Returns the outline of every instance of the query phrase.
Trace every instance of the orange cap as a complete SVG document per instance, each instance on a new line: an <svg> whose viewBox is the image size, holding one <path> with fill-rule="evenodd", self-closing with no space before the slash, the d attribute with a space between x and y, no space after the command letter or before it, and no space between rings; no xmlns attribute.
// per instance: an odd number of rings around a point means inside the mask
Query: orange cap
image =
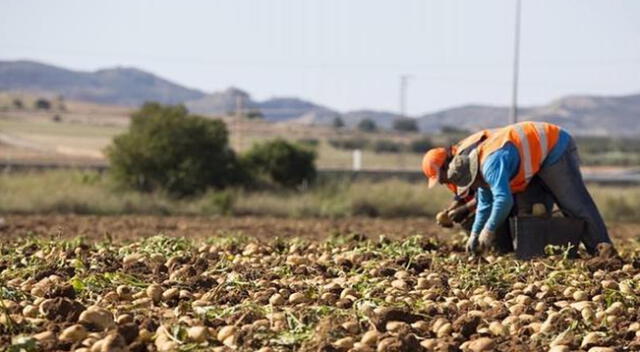
<svg viewBox="0 0 640 352"><path fill-rule="evenodd" d="M438 182L440 174L441 169L445 163L447 158L447 152L445 148L440 147L438 148L434 148L428 151L424 156L422 162L422 168L423 172L428 179L428 187L431 188L435 186Z"/></svg>

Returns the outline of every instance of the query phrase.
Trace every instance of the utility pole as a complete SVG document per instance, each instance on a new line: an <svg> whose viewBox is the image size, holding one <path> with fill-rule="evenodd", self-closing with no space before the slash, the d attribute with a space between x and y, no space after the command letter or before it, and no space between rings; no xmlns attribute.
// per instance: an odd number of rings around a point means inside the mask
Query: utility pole
<svg viewBox="0 0 640 352"><path fill-rule="evenodd" d="M236 138L238 146L237 145L238 150L243 150L244 145L243 147L242 130L241 132L243 122L242 119L244 111L243 112L244 104L244 97L238 94L235 98L236 107L235 112L235 117L232 121L235 126L235 134L237 134Z"/></svg>
<svg viewBox="0 0 640 352"><path fill-rule="evenodd" d="M400 117L402 118L407 117L406 109L407 91L408 80L412 77L410 76L405 74L400 76L399 97L399 107Z"/></svg>
<svg viewBox="0 0 640 352"><path fill-rule="evenodd" d="M237 95L236 98L236 108L235 115L236 113L236 118L238 118L242 117L243 113L243 98L241 95Z"/></svg>
<svg viewBox="0 0 640 352"><path fill-rule="evenodd" d="M518 93L519 64L520 31L521 13L521 0L516 0L515 28L514 35L514 48L513 71L512 103L511 106L509 119L511 124L518 123L518 109L517 105Z"/></svg>

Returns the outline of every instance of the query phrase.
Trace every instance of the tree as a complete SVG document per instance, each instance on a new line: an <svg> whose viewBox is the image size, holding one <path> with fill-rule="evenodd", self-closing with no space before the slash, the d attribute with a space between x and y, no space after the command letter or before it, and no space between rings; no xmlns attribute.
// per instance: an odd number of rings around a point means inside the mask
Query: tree
<svg viewBox="0 0 640 352"><path fill-rule="evenodd" d="M345 125L344 121L343 120L340 116L336 116L333 120L332 125L334 128L339 129L343 128Z"/></svg>
<svg viewBox="0 0 640 352"><path fill-rule="evenodd" d="M386 139L380 139L375 142L373 146L373 150L377 153L383 153L381 152L392 153L397 153L401 152L405 149L405 145L401 143Z"/></svg>
<svg viewBox="0 0 640 352"><path fill-rule="evenodd" d="M315 160L316 156L314 152L281 139L275 140L254 145L244 156L245 165L250 169L266 176L273 182L286 187L294 187L306 182L312 181L316 175Z"/></svg>
<svg viewBox="0 0 640 352"><path fill-rule="evenodd" d="M394 120L393 125L394 130L402 132L414 132L418 131L418 128L416 120L412 118L398 118Z"/></svg>
<svg viewBox="0 0 640 352"><path fill-rule="evenodd" d="M247 119L264 119L264 115L263 114L260 110L256 109L253 109L249 111L245 115Z"/></svg>
<svg viewBox="0 0 640 352"><path fill-rule="evenodd" d="M370 144L368 139L356 137L352 138L328 139L328 143L336 149L343 149L347 150L362 149L366 147Z"/></svg>
<svg viewBox="0 0 640 352"><path fill-rule="evenodd" d="M24 107L24 105L21 99L17 98L15 98L12 103L14 107L14 108L19 109L23 109Z"/></svg>
<svg viewBox="0 0 640 352"><path fill-rule="evenodd" d="M452 126L448 126L446 125L441 127L441 133L445 134L449 134L466 135L470 134L471 132L463 128Z"/></svg>
<svg viewBox="0 0 640 352"><path fill-rule="evenodd" d="M375 122L373 120L369 119L362 119L358 124L358 129L365 132L374 132L377 130L377 126Z"/></svg>
<svg viewBox="0 0 640 352"><path fill-rule="evenodd" d="M410 150L415 153L424 153L428 150L434 147L433 143L430 139L426 137L422 137L411 141L410 146Z"/></svg>
<svg viewBox="0 0 640 352"><path fill-rule="evenodd" d="M35 104L35 108L38 109L44 110L48 110L51 108L51 104L48 100L41 98L40 98L36 100Z"/></svg>
<svg viewBox="0 0 640 352"><path fill-rule="evenodd" d="M111 164L111 175L122 185L144 191L164 190L175 196L185 196L195 194L210 187L221 188L243 180L243 174L237 163L235 155L228 145L228 133L224 122L189 114L185 106L166 106L156 103L146 103L142 108L133 114L128 132L116 137L106 152Z"/></svg>

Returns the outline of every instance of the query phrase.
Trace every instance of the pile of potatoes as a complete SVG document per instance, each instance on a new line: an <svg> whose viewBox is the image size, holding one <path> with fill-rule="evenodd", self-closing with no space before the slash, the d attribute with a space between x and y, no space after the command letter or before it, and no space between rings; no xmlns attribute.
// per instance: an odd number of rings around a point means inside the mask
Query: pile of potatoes
<svg viewBox="0 0 640 352"><path fill-rule="evenodd" d="M560 255L522 263L509 256L468 257L459 240L438 241L414 236L400 241L350 236L315 242L274 240L270 242L232 238L195 242L158 236L129 243L84 243L80 242L16 240L0 247L0 347L13 351L49 350L94 352L119 351L339 351L343 352L396 351L583 351L596 352L640 350L640 268L636 247L621 256L611 250L601 257L571 260Z"/></svg>

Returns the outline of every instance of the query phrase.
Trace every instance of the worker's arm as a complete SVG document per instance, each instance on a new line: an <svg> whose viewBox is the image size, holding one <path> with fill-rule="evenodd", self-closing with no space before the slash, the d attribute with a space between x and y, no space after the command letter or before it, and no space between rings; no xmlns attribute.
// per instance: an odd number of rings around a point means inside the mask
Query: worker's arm
<svg viewBox="0 0 640 352"><path fill-rule="evenodd" d="M477 200L475 196L475 195L470 199L469 199L467 203L465 205L471 212L475 211L477 204Z"/></svg>
<svg viewBox="0 0 640 352"><path fill-rule="evenodd" d="M464 205L464 201L463 200L455 199L453 200L452 200L448 207L444 210L447 211L447 212L455 209L459 207Z"/></svg>
<svg viewBox="0 0 640 352"><path fill-rule="evenodd" d="M490 190L485 188L479 187L476 198L477 200L476 214L473 226L472 227L472 234L479 234L484 227L491 213L493 202L493 198Z"/></svg>
<svg viewBox="0 0 640 352"><path fill-rule="evenodd" d="M475 196L469 200L457 206L452 208L448 211L448 215L451 220L456 223L459 223L465 220L469 215L475 211L476 206L477 202Z"/></svg>
<svg viewBox="0 0 640 352"><path fill-rule="evenodd" d="M493 233L507 218L511 210L514 203L510 185L511 177L517 169L519 161L519 155L515 147L508 145L490 155L482 166L482 171L485 181L489 186L493 198L493 202L490 214L483 228Z"/></svg>

